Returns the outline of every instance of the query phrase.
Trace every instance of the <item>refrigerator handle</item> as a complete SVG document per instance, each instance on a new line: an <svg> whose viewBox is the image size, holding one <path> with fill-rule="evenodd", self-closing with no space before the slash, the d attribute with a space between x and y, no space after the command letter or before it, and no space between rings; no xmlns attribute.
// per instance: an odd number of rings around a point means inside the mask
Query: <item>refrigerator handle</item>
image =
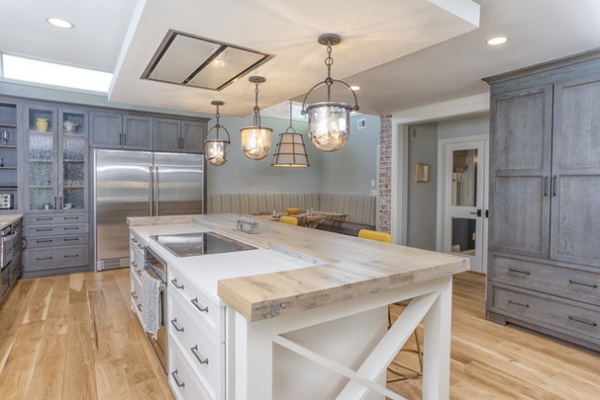
<svg viewBox="0 0 600 400"><path fill-rule="evenodd" d="M154 203L154 169L151 165L149 168L150 180L150 189L148 195L148 199L149 215L152 216L154 215L153 205Z"/></svg>
<svg viewBox="0 0 600 400"><path fill-rule="evenodd" d="M154 169L155 172L154 175L153 189L154 195L153 193L154 201L154 216L159 216L159 186L160 182L159 181L159 168L155 166Z"/></svg>

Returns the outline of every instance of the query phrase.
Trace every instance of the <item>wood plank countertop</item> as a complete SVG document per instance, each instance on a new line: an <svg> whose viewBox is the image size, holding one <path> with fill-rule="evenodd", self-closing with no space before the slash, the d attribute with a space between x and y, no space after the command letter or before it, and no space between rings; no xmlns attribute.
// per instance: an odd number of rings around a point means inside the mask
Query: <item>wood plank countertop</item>
<svg viewBox="0 0 600 400"><path fill-rule="evenodd" d="M451 255L402 246L378 242L340 234L261 220L258 233L250 234L236 230L236 221L242 216L230 214L208 214L194 217L194 222L223 234L263 248L278 246L323 260L324 264L299 269L220 280L218 284L218 296L250 321L256 321L294 313L338 302L360 296L395 289L444 277L468 270L470 265L467 259Z"/></svg>

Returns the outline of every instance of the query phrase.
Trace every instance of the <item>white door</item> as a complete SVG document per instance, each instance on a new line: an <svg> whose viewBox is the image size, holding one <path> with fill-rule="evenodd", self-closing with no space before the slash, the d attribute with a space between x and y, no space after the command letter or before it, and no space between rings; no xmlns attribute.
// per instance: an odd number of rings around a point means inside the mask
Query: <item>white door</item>
<svg viewBox="0 0 600 400"><path fill-rule="evenodd" d="M471 270L482 273L486 273L487 257L487 197L488 169L487 165L488 151L488 140L449 142L442 144L442 180L442 222L441 226L442 246L442 251L459 255L469 258L471 263Z"/></svg>

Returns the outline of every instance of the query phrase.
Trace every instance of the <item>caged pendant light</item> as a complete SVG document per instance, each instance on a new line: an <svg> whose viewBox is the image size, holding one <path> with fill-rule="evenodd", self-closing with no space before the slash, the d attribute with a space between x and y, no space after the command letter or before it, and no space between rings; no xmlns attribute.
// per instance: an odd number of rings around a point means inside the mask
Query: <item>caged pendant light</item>
<svg viewBox="0 0 600 400"><path fill-rule="evenodd" d="M292 125L292 103L290 100L289 104L290 124L285 133L279 133L280 138L277 147L272 166L281 167L308 167L309 165L302 134L296 132Z"/></svg>
<svg viewBox="0 0 600 400"><path fill-rule="evenodd" d="M334 61L331 55L332 47L341 42L341 38L338 34L327 33L319 36L318 41L321 45L326 45L328 55L325 61L328 76L321 82L312 87L305 97L303 102L302 109L302 114L308 114L308 133L312 143L319 149L328 152L335 151L344 146L348 139L350 134L350 113L359 109L358 102L356 95L348 84L340 80L333 79L331 76L331 67ZM345 85L354 97L355 105L351 106L345 103L331 102L331 87L336 82ZM313 90L322 85L325 85L327 90L327 101L315 103L309 105L305 107L307 98Z"/></svg>
<svg viewBox="0 0 600 400"><path fill-rule="evenodd" d="M211 165L220 166L226 163L228 159L230 140L230 136L228 130L224 127L220 125L220 118L219 107L225 104L221 101L215 100L210 103L216 107L216 125L209 130L205 140L205 158ZM226 139L223 139L220 135L221 127L226 135ZM213 131L215 134L215 138L210 138Z"/></svg>
<svg viewBox="0 0 600 400"><path fill-rule="evenodd" d="M258 87L260 83L263 83L267 80L263 77L257 76L253 76L248 79L249 81L255 84L255 103L253 121L254 126L245 127L240 130L241 136L241 144L244 155L253 160L262 160L268 155L271 145L271 137L272 129L263 127L261 126L260 111L258 104Z"/></svg>

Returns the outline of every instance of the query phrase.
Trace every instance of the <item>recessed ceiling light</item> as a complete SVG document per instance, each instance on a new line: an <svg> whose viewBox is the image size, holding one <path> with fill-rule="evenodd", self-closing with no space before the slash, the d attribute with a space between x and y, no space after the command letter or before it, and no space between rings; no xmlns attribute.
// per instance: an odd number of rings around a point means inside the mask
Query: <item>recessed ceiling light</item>
<svg viewBox="0 0 600 400"><path fill-rule="evenodd" d="M74 24L66 20L58 18L50 17L45 20L50 24L56 27L66 29L70 29L74 28Z"/></svg>
<svg viewBox="0 0 600 400"><path fill-rule="evenodd" d="M351 85L353 86L350 86L350 89L354 91L356 91L360 90L360 86L355 85Z"/></svg>
<svg viewBox="0 0 600 400"><path fill-rule="evenodd" d="M508 38L504 36L499 36L491 38L485 42L487 43L485 44L492 46L502 45L508 41Z"/></svg>

